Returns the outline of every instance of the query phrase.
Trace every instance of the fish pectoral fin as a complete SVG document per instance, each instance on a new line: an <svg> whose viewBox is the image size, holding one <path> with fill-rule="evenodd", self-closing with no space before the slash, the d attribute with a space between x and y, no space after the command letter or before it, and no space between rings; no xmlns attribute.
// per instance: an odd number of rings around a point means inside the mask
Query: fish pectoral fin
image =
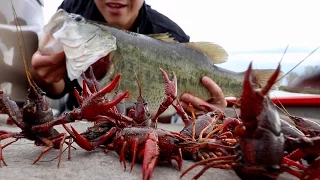
<svg viewBox="0 0 320 180"><path fill-rule="evenodd" d="M168 33L159 33L157 34L149 34L148 36L152 38L166 42L174 43L178 43L178 41L174 40L174 36L173 38L172 35Z"/></svg>
<svg viewBox="0 0 320 180"><path fill-rule="evenodd" d="M209 57L215 63L213 64L218 64L226 62L228 58L228 54L224 48L217 44L216 44L209 42L190 42L186 43L183 43L189 47L202 53Z"/></svg>
<svg viewBox="0 0 320 180"><path fill-rule="evenodd" d="M255 77L256 83L260 84L263 87L267 84L269 79L273 74L276 70L274 69L256 69L252 71ZM283 78L282 78L283 74L282 70L278 76L276 83L273 85L271 89L274 90L279 88L282 83ZM280 79L281 77L282 79Z"/></svg>

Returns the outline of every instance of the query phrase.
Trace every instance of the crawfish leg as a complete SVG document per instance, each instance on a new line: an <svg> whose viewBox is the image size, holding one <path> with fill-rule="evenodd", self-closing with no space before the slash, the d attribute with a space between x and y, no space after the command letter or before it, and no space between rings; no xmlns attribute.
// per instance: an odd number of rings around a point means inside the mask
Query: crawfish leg
<svg viewBox="0 0 320 180"><path fill-rule="evenodd" d="M196 151L192 154L192 159L195 161L203 160L211 158L216 158L218 157L212 150L208 149L200 149Z"/></svg>
<svg viewBox="0 0 320 180"><path fill-rule="evenodd" d="M132 155L132 159L130 171L131 172L133 168L135 163L136 157L138 146L138 138L136 138L133 140L132 147L133 145L132 152L133 150Z"/></svg>
<svg viewBox="0 0 320 180"><path fill-rule="evenodd" d="M190 120L188 115L184 110L181 105L178 98L177 100L176 98L176 104L177 105L173 104L172 105L175 109L176 110L178 115L182 118L183 121L185 126L187 126L190 122L192 120Z"/></svg>
<svg viewBox="0 0 320 180"><path fill-rule="evenodd" d="M95 77L92 66L90 66L89 69L89 77L86 76L84 72L82 75L88 87L91 92L98 92L96 91L100 90L99 84Z"/></svg>
<svg viewBox="0 0 320 180"><path fill-rule="evenodd" d="M59 134L51 138L52 139L54 140L47 139L49 138L37 137L37 138L41 140L47 147L43 149L41 153L37 158L32 164L34 164L40 160L42 156L46 153L51 149L54 147L54 143L58 141L62 141L62 145L64 142L65 137L66 139L66 134L64 133L60 134ZM62 152L62 146L60 143L60 148L59 161L60 161ZM60 162L58 162L58 168L60 163Z"/></svg>
<svg viewBox="0 0 320 180"><path fill-rule="evenodd" d="M290 159L286 157L284 157L282 161L282 164L284 164L287 166L282 166L281 169L282 172L287 172L291 174L292 175L296 176L297 178L301 178L301 172L298 171L301 170L305 171L306 169L306 167L305 167L299 163L297 163L297 162ZM296 168L291 168L294 167Z"/></svg>
<svg viewBox="0 0 320 180"><path fill-rule="evenodd" d="M180 176L181 179L186 173L187 173L193 169L198 166L202 165L206 166L192 179L196 179L200 177L208 168L218 166L216 167L221 167L222 164L230 164L234 161L237 156L235 155L231 155L229 156L214 158L212 158L201 161L198 162L194 164L185 170Z"/></svg>
<svg viewBox="0 0 320 180"><path fill-rule="evenodd" d="M307 170L305 170L303 174L301 179L303 180L307 180L318 179L320 178L320 157L318 157L315 161L311 163Z"/></svg>
<svg viewBox="0 0 320 180"><path fill-rule="evenodd" d="M224 169L231 168L230 164L231 164L235 161L233 160L221 160L219 161L215 161L208 164L204 166L202 170L193 177L193 179L199 179L199 178L206 170L210 168L214 168L218 167Z"/></svg>
<svg viewBox="0 0 320 180"><path fill-rule="evenodd" d="M183 159L182 156L181 148L179 148L179 150L178 155L175 155L170 158L173 159L177 162L179 171L181 170L182 166Z"/></svg>
<svg viewBox="0 0 320 180"><path fill-rule="evenodd" d="M61 160L63 145L65 142L66 137L67 137L66 133L60 133L62 134L58 134L55 138L54 136L52 140L50 137L50 139L55 145L55 142L59 142L59 150L60 150L59 154L59 158L57 167L58 167L59 169Z"/></svg>
<svg viewBox="0 0 320 180"><path fill-rule="evenodd" d="M227 150L234 150L235 148L235 146L228 146L220 144L214 143L210 142L212 143L208 143L204 142L205 143L200 143L196 145L195 145L192 147L193 149L194 150L202 148L207 149L212 149L223 148Z"/></svg>
<svg viewBox="0 0 320 180"><path fill-rule="evenodd" d="M123 160L124 171L126 168L125 152L126 150L128 145L127 141L124 141L122 147L120 154L120 159L119 160L121 164L122 162Z"/></svg>
<svg viewBox="0 0 320 180"><path fill-rule="evenodd" d="M89 141L78 133L71 125L71 130L66 126L63 123L63 126L66 130L73 138L78 145L82 148L88 151L94 150L95 149L105 142L105 141L111 137L116 133L116 129L117 128L113 127L104 135L98 138L97 138L91 142Z"/></svg>
<svg viewBox="0 0 320 180"><path fill-rule="evenodd" d="M64 124L75 122L75 120L79 120L75 118L71 112L73 111L71 111L63 114L57 118L51 121L44 124L32 126L32 130L34 133L47 131L54 126ZM74 111L78 110L79 109L75 109Z"/></svg>
<svg viewBox="0 0 320 180"><path fill-rule="evenodd" d="M15 140L8 143L3 146L1 146L1 139L0 142L0 168L1 166L1 160L5 166L7 166L6 162L5 162L3 157L2 150L7 146L17 141L19 139L15 139Z"/></svg>

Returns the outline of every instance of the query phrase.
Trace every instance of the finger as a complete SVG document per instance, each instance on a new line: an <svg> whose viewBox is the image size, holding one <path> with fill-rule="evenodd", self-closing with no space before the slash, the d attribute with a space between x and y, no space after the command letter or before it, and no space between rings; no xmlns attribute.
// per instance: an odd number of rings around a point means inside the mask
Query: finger
<svg viewBox="0 0 320 180"><path fill-rule="evenodd" d="M64 76L66 72L66 67L64 66L62 66L56 70L54 75L52 76L54 77L53 82L58 82L62 79L63 79Z"/></svg>
<svg viewBox="0 0 320 180"><path fill-rule="evenodd" d="M203 100L197 97L187 93L185 93L181 96L180 100L182 104L182 106L184 109L188 109L189 111L189 103L191 103L194 109L200 110L204 110L204 108L198 105L205 104L211 105L210 104Z"/></svg>
<svg viewBox="0 0 320 180"><path fill-rule="evenodd" d="M204 107L199 105L195 105L191 103L193 109L196 115L196 117L204 113L204 112L208 112L207 111ZM180 100L180 104L187 114L191 115L191 112L189 104L191 102L185 102ZM210 109L214 108L216 108L207 102L203 101L204 102L200 105L202 105L206 104L208 106L212 108Z"/></svg>
<svg viewBox="0 0 320 180"><path fill-rule="evenodd" d="M214 101L224 99L224 94L220 87L216 84L213 80L206 76L205 76L202 78L202 82L204 86L206 86L210 93L212 98L214 98Z"/></svg>
<svg viewBox="0 0 320 180"><path fill-rule="evenodd" d="M62 53L51 55L43 55L38 51L33 55L32 60L32 67L35 69L43 67L52 66L50 65L55 65L59 64L63 62L63 64L65 59L65 55L66 54Z"/></svg>
<svg viewBox="0 0 320 180"><path fill-rule="evenodd" d="M212 101L211 103L220 108L225 108L227 106L227 102L224 97L224 94L222 90L213 80L206 76L205 75L202 79L202 83L206 86L210 93L212 98L213 103Z"/></svg>
<svg viewBox="0 0 320 180"><path fill-rule="evenodd" d="M50 83L55 82L60 80L57 80L63 78L63 77L66 71L66 67L63 65L53 65L50 67L44 67L40 68L36 71L39 76L45 81L48 83Z"/></svg>

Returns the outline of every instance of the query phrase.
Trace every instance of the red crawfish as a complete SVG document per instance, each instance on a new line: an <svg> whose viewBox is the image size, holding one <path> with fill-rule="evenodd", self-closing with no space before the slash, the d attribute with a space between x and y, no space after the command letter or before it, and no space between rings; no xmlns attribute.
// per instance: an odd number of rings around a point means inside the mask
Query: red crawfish
<svg viewBox="0 0 320 180"><path fill-rule="evenodd" d="M106 101L104 98L105 94L113 90L120 78L121 74L118 74L114 80L107 86L99 91L95 91L94 93L89 95L85 93L83 94L82 105L78 108L63 114L57 118L53 118L53 114L51 109L45 98L45 93L31 80L31 76L27 71L27 75L30 85L26 102L21 113L14 101L10 100L1 90L0 94L0 107L5 107L6 112L16 125L22 129L22 133L13 133L1 131L0 141L1 140L11 137L19 139L22 138L26 138L30 140L34 140L36 145L43 145L47 146L33 163L35 163L40 160L41 157L52 148L60 148L59 160L58 167L59 167L61 157L62 147L66 137L66 133L58 133L53 127L56 125L73 122L77 120L85 119L86 118L90 120L95 119L101 114L109 109L126 97L128 93L127 91L123 93L118 97L110 101ZM85 81L83 85L86 85ZM1 158L3 160L2 155Z"/></svg>
<svg viewBox="0 0 320 180"><path fill-rule="evenodd" d="M188 137L192 141L187 141L183 143L178 143L182 150L182 154L184 159L192 159L195 161L197 161L229 154L228 149L230 144L236 140L233 137L232 132L227 131L227 127L232 124L232 122L237 120L233 118L226 117L222 110L202 105L207 111L207 112L196 115L192 106L189 104L192 117L189 117L179 103L178 100L176 105L173 104L177 112L183 120L185 127L179 132L183 135ZM216 146L208 146L208 141L213 142L220 145L217 149ZM192 146L192 148L189 147Z"/></svg>
<svg viewBox="0 0 320 180"><path fill-rule="evenodd" d="M35 145L40 146L46 146L35 160L33 163L34 164L40 160L43 155L53 148L60 149L59 156L58 167L59 167L61 158L62 148L66 135L65 133L60 133L52 127L47 128L46 130L42 131L35 132L32 128L37 125L41 126L42 125L52 121L53 119L53 113L51 108L46 100L45 94L36 84L32 79L31 75L28 70L28 69L22 48L21 34L19 33L18 26L17 22L15 20L17 32L17 37L21 48L20 49L22 56L25 69L26 76L29 83L29 87L26 99L21 112L16 102L12 100L0 89L0 107L9 117L12 122L19 127L22 131L18 133L8 132L0 130L0 143L2 139L13 138L17 139L1 147L0 144L0 164L2 160L2 162L6 165L6 164L2 155L2 149L7 146L18 140L18 139L25 138L29 140L34 141ZM13 5L12 3L13 15L17 20L17 16Z"/></svg>
<svg viewBox="0 0 320 180"><path fill-rule="evenodd" d="M320 136L320 125L317 123L313 121L302 117L294 116L289 114L288 117L293 121L294 121L296 127L306 135L313 137Z"/></svg>
<svg viewBox="0 0 320 180"><path fill-rule="evenodd" d="M114 110L116 105L124 99L129 97L129 92L125 91L115 98L111 100L107 100L104 96L114 90L120 79L123 74L117 74L113 80L106 86L100 89L100 91L93 73L92 67L90 67L90 78L88 78L84 75L83 85L83 89L82 96L75 88L74 91L80 106L68 112L65 112L55 119L43 125L33 127L33 131L42 131L53 126L67 123L74 122L77 120L82 120L84 119L88 121L95 122L101 116L107 115L112 117L123 118L120 114L117 114ZM123 119L124 121L127 119Z"/></svg>
<svg viewBox="0 0 320 180"><path fill-rule="evenodd" d="M204 165L204 168L193 178L197 179L209 168L215 167L226 168L232 167L237 174L242 179L276 179L281 172L281 166L283 162L284 154L284 144L285 142L283 133L281 131L281 124L279 115L276 108L268 96L268 92L276 81L280 71L280 63L277 69L268 81L268 82L264 88L254 90L252 82L254 79L252 72L252 64L251 62L245 76L243 86L243 92L240 100L241 124L236 127L234 135L237 139L238 144L233 147L237 153L232 155L208 159L197 163L185 170L181 177L196 166ZM292 165L299 166L292 162L288 162L290 167Z"/></svg>
<svg viewBox="0 0 320 180"><path fill-rule="evenodd" d="M140 91L134 110L130 112L129 116L131 116L133 120L132 126L123 128L119 131L117 131L116 136L113 142L113 146L115 150L120 157L120 162L123 162L124 168L126 168L125 159L129 159L132 161L131 166L131 171L136 161L142 163L142 167L143 179L150 179L155 166L158 161L166 162L170 164L172 159L176 161L180 170L182 166L182 156L180 148L175 144L184 141L186 137L178 133L170 132L156 127L158 116L170 106L176 98L177 94L177 82L175 74L173 72L173 81L169 80L168 76L164 70L160 69L165 81L165 91L166 95L157 112L154 116L151 116L146 102L143 98Z"/></svg>
<svg viewBox="0 0 320 180"><path fill-rule="evenodd" d="M319 136L315 137L301 137L299 138L287 137L287 142L290 146L291 147L297 149L286 157L291 160L295 161L299 161L307 156L312 156L313 158L308 162L310 162L307 168L303 170L302 174L300 178L302 180L307 180L320 179L320 137Z"/></svg>
<svg viewBox="0 0 320 180"><path fill-rule="evenodd" d="M319 136L320 134L320 124L319 124L314 121L301 117L292 115L284 108L282 104L281 103L282 108L278 107L290 120L292 120L297 128L306 135L309 136Z"/></svg>
<svg viewBox="0 0 320 180"><path fill-rule="evenodd" d="M34 141L35 145L40 146L46 146L41 153L36 159L33 163L34 164L39 161L41 157L51 149L54 148L60 149L58 167L60 163L63 143L66 137L66 133L60 133L51 127L43 131L36 132L31 129L36 125L40 126L49 122L53 120L53 114L51 109L45 97L45 93L32 81L31 76L28 72L26 72L30 83L30 88L29 88L26 100L21 112L16 103L13 101L0 90L0 106L4 107L4 111L7 113L10 118L23 132L17 133L8 132L2 131L0 133L0 141L7 138L16 138L16 140L11 142L3 147L5 147L21 138L25 138ZM0 158L6 166L2 155ZM4 148L0 148L0 155L1 155L1 151Z"/></svg>
<svg viewBox="0 0 320 180"><path fill-rule="evenodd" d="M70 135L75 142L82 148L88 151L94 150L102 145L108 145L112 144L114 137L118 127L126 127L132 123L132 119L121 114L117 111L116 106L120 101L129 96L127 91L115 97L115 101L112 102L105 99L104 94L99 96L99 92L103 92L105 88L99 91L99 86L93 73L92 67L90 66L89 77L83 74L84 79L83 84L83 88L82 97L75 89L75 93L80 106L79 108L72 111L64 114L64 118L68 117L79 120L84 119L95 123L94 127L89 127L86 131L80 134L71 126L70 130L64 123L63 126ZM114 80L107 88L108 92L116 86L116 83L119 79L119 74ZM82 109L86 107L86 103L87 105L91 104L92 106L87 109ZM98 105L102 108L95 109ZM83 110L85 113L81 113Z"/></svg>

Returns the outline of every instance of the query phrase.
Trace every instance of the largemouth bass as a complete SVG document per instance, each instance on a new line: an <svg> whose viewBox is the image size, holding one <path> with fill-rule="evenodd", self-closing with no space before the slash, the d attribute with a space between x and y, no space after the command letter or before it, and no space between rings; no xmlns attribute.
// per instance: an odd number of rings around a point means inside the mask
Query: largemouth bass
<svg viewBox="0 0 320 180"><path fill-rule="evenodd" d="M164 97L164 81L159 68L161 68L167 72L175 72L178 84L178 98L185 92L192 94L205 100L214 99L202 84L201 79L204 75L213 79L222 89L226 96L239 96L242 91L242 84L244 72L235 72L217 67L215 64L226 62L228 57L227 52L220 46L216 44L207 42L199 42L181 43L175 42L168 34L144 35L126 31L120 29L109 25L87 20L79 15L68 13L63 10L58 10L44 28L44 32L46 41L41 41L39 49L45 52L56 53L64 51L67 59L67 65L75 68L67 68L68 72L70 78L79 78L82 71L101 58L108 55L109 67L108 72L100 82L100 86L105 86L118 73L122 73L119 89L124 90L129 90L132 97L127 104L130 106L134 103L138 94L138 87L136 81L136 74L142 87L142 94L148 103L151 113L155 113ZM274 69L266 69L262 70L255 70L256 81L263 86L274 71ZM172 115L175 112L173 108L169 108L162 116ZM87 61L86 57L94 57Z"/></svg>

